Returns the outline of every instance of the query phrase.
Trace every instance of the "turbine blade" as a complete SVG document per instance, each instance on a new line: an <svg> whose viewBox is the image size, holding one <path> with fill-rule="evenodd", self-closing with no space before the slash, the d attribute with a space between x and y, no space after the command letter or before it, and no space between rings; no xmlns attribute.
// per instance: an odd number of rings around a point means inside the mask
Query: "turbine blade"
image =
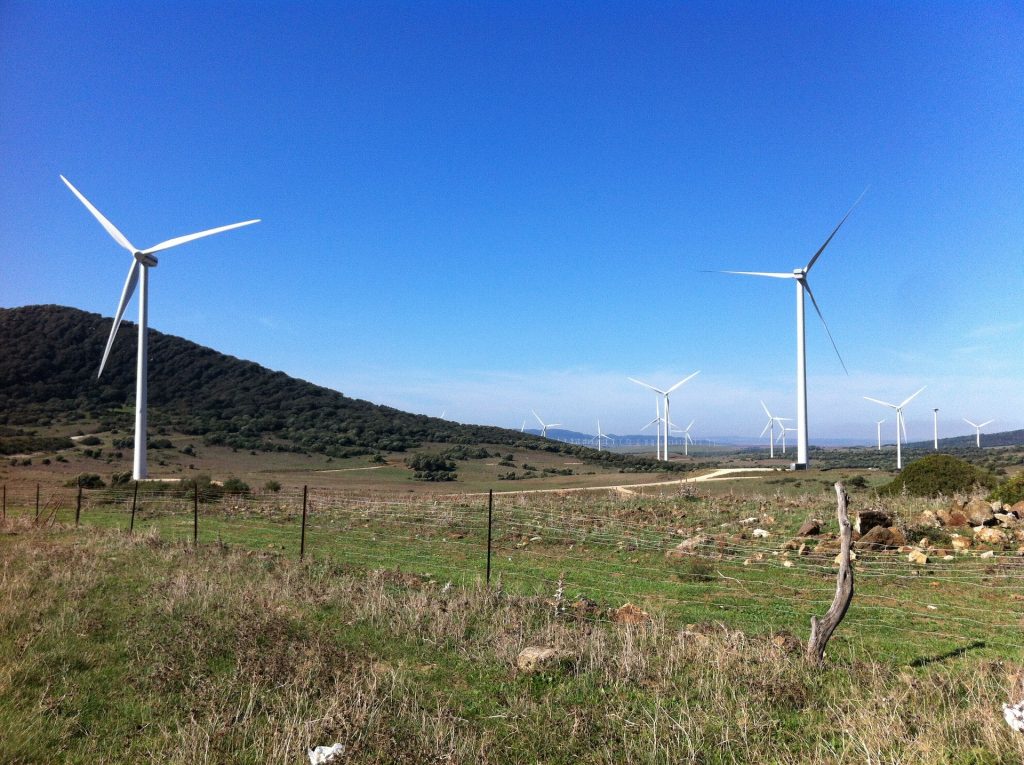
<svg viewBox="0 0 1024 765"><path fill-rule="evenodd" d="M546 427L541 419L534 410L531 410L531 411L537 420L541 425L542 427Z"/></svg>
<svg viewBox="0 0 1024 765"><path fill-rule="evenodd" d="M898 407L901 409L906 406L909 402L923 391L927 386L923 386L921 388L901 403Z"/></svg>
<svg viewBox="0 0 1024 765"><path fill-rule="evenodd" d="M640 429L643 430L647 428L656 423L660 423L661 419L659 414L659 416L649 422Z"/></svg>
<svg viewBox="0 0 1024 765"><path fill-rule="evenodd" d="M848 371L835 342L830 332L829 328L817 303L809 284L806 279L802 279L801 284L811 299L813 305L823 325L840 362L847 375L849 375Z"/></svg>
<svg viewBox="0 0 1024 765"><path fill-rule="evenodd" d="M124 312L137 284L141 264L133 258L124 286L105 349L98 372L97 379L101 376L110 352Z"/></svg>
<svg viewBox="0 0 1024 765"><path fill-rule="evenodd" d="M742 271L724 270L717 273L721 273L739 275L746 275L762 277L777 278L790 279L794 278L794 273L762 272L754 272Z"/></svg>
<svg viewBox="0 0 1024 765"><path fill-rule="evenodd" d="M980 424L978 427L983 427L994 422L994 420L990 420Z"/></svg>
<svg viewBox="0 0 1024 765"><path fill-rule="evenodd" d="M769 429L772 425L774 421L770 420L768 422L763 429L760 434L759 437L763 437L763 436Z"/></svg>
<svg viewBox="0 0 1024 765"><path fill-rule="evenodd" d="M699 370L698 370L682 380L681 380L671 387L665 392L665 396L669 394L690 380L694 377L699 374Z"/></svg>
<svg viewBox="0 0 1024 765"><path fill-rule="evenodd" d="M644 382L631 377L627 377L627 379L635 383L647 388L660 394L665 394L665 392L648 384Z"/></svg>
<svg viewBox="0 0 1024 765"><path fill-rule="evenodd" d="M219 227L171 239L150 247L143 251L144 254L151 254L177 246L208 236L260 222L260 218Z"/></svg>
<svg viewBox="0 0 1024 765"><path fill-rule="evenodd" d="M832 232L808 263L804 270L805 274L809 272L824 250L855 208L857 207L868 189L866 187L860 196Z"/></svg>
<svg viewBox="0 0 1024 765"><path fill-rule="evenodd" d="M965 418L963 418L965 422L972 426L973 427L980 427L980 426Z"/></svg>
<svg viewBox="0 0 1024 765"><path fill-rule="evenodd" d="M690 428L691 430L692 426L695 422L695 420L691 420L691 421L685 430L685 431L688 435Z"/></svg>
<svg viewBox="0 0 1024 765"><path fill-rule="evenodd" d="M772 415L763 401L760 401L761 405L767 416L771 419Z"/></svg>
<svg viewBox="0 0 1024 765"><path fill-rule="evenodd" d="M909 443L908 442L905 425L905 420L903 416L901 411L899 416L900 423L900 427L902 431L903 435L903 444Z"/></svg>
<svg viewBox="0 0 1024 765"><path fill-rule="evenodd" d="M134 254L137 250L118 229L105 217L62 175L59 175L61 179L98 221L116 242L131 253Z"/></svg>
<svg viewBox="0 0 1024 765"><path fill-rule="evenodd" d="M865 396L862 397L865 399L877 403L890 408L896 409L897 407L896 405L873 398Z"/></svg>

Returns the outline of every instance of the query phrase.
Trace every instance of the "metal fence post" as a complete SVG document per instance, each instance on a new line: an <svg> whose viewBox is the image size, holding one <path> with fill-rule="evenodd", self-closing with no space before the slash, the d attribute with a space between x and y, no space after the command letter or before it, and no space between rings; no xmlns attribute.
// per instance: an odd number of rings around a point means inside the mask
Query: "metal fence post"
<svg viewBox="0 0 1024 765"><path fill-rule="evenodd" d="M492 537L493 492L493 489L489 489L488 500L487 535L487 548L486 571L486 582L489 587L491 576Z"/></svg>
<svg viewBox="0 0 1024 765"><path fill-rule="evenodd" d="M194 544L198 544L198 482L194 480L194 509L193 540Z"/></svg>
<svg viewBox="0 0 1024 765"><path fill-rule="evenodd" d="M75 520L75 526L79 527L82 499L82 491L81 476L78 480Z"/></svg>
<svg viewBox="0 0 1024 765"><path fill-rule="evenodd" d="M302 518L301 527L300 556L300 561L304 559L305 543L306 530L307 512L308 486L304 485L303 490Z"/></svg>
<svg viewBox="0 0 1024 765"><path fill-rule="evenodd" d="M134 489L132 506L131 513L129 532L131 534L133 533L137 502L138 486L138 481L134 481Z"/></svg>

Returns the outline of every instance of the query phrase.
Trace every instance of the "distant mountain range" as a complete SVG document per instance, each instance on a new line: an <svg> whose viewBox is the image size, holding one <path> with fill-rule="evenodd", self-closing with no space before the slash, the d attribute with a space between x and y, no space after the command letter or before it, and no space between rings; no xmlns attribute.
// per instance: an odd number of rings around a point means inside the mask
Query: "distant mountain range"
<svg viewBox="0 0 1024 765"><path fill-rule="evenodd" d="M314 452L341 458L376 451L405 451L427 442L504 445L566 453L585 459L622 464L637 469L678 469L641 458L615 455L499 427L466 425L349 398L337 392L151 329L148 395L150 436L165 430L194 435L208 445L223 445L241 449ZM0 438L21 438L28 429L95 420L103 430L119 430L130 436L134 421L136 326L126 322L115 342L103 376L97 380L96 373L112 320L73 308L49 305L0 310Z"/></svg>

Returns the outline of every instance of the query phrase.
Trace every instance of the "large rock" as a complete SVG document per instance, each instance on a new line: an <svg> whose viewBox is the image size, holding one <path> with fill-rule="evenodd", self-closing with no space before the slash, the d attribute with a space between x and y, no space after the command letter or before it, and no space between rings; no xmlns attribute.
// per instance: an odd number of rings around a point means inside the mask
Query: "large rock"
<svg viewBox="0 0 1024 765"><path fill-rule="evenodd" d="M1015 514L1019 518L1024 518L1024 500L1021 500L1011 506L1010 511Z"/></svg>
<svg viewBox="0 0 1024 765"><path fill-rule="evenodd" d="M940 526L941 522L935 513L929 510L924 510L919 514L915 520L914 525L920 528L932 528Z"/></svg>
<svg viewBox="0 0 1024 765"><path fill-rule="evenodd" d="M710 545L713 541L710 536L700 535L683 541L675 547L666 552L665 557L670 558L680 558L699 554L700 548L707 545Z"/></svg>
<svg viewBox="0 0 1024 765"><path fill-rule="evenodd" d="M970 538L955 534L951 536L951 544L955 552L956 551L962 551L970 548L973 544L973 540Z"/></svg>
<svg viewBox="0 0 1024 765"><path fill-rule="evenodd" d="M625 624L641 624L652 620L649 614L633 604L627 603L612 612L611 616L611 620L616 623Z"/></svg>
<svg viewBox="0 0 1024 765"><path fill-rule="evenodd" d="M528 646L521 651L516 660L516 666L523 673L533 673L547 671L557 668L565 661L566 655L554 648L545 646Z"/></svg>
<svg viewBox="0 0 1024 765"><path fill-rule="evenodd" d="M879 526L884 527L891 527L893 524L892 516L886 511L882 509L869 509L858 512L854 527L856 531L863 535L872 529Z"/></svg>
<svg viewBox="0 0 1024 765"><path fill-rule="evenodd" d="M965 506L964 511L970 526L993 525L997 522L990 504L982 499L973 499Z"/></svg>
<svg viewBox="0 0 1024 765"><path fill-rule="evenodd" d="M967 516L961 508L955 507L948 510L939 510L936 515L941 524L948 527L965 527L969 525Z"/></svg>
<svg viewBox="0 0 1024 765"><path fill-rule="evenodd" d="M821 523L818 519L808 518L801 526L797 532L797 536L817 536L821 531Z"/></svg>
<svg viewBox="0 0 1024 765"><path fill-rule="evenodd" d="M871 528L867 533L863 534L856 545L858 549L877 550L892 548L897 548L906 544L907 541L904 534L898 528L887 527L878 525Z"/></svg>
<svg viewBox="0 0 1024 765"><path fill-rule="evenodd" d="M996 545L1005 545L1009 540L1008 535L1002 530L996 527L981 527L975 530L975 540L983 544Z"/></svg>
<svg viewBox="0 0 1024 765"><path fill-rule="evenodd" d="M918 565L924 565L928 563L928 555L923 551L914 549L908 555L908 561Z"/></svg>

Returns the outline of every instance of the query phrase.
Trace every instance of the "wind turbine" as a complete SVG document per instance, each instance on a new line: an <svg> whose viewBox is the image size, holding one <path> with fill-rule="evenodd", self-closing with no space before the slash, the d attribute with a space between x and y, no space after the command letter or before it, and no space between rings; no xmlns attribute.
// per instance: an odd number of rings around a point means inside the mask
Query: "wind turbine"
<svg viewBox="0 0 1024 765"><path fill-rule="evenodd" d="M934 450L938 451L938 416L939 408L933 408L933 446Z"/></svg>
<svg viewBox="0 0 1024 765"><path fill-rule="evenodd" d="M659 402L656 397L656 417L641 428L641 432L654 423L657 426L656 431L656 461L660 461L662 459L661 454L661 426L662 420Z"/></svg>
<svg viewBox="0 0 1024 765"><path fill-rule="evenodd" d="M884 420L876 421L877 439L877 450L880 451L881 449L881 433L880 429L882 424L887 420L883 419Z"/></svg>
<svg viewBox="0 0 1024 765"><path fill-rule="evenodd" d="M898 405L886 402L870 397L864 396L865 399L888 407L894 409L896 413L896 426L897 466L897 470L902 470L901 443L901 431L904 440L906 440L906 435L905 424L902 410L909 402L923 391L927 387L924 386L917 391Z"/></svg>
<svg viewBox="0 0 1024 765"><path fill-rule="evenodd" d="M823 325L844 370L848 372L807 280L810 271L840 228L860 202L867 190L865 190L806 265L802 268L795 269L790 273L727 271L722 273L795 280L796 284L796 334L797 356L797 412L798 452L794 468L799 470L808 468L808 437L807 414L805 336L804 292L808 295Z"/></svg>
<svg viewBox="0 0 1024 765"><path fill-rule="evenodd" d="M673 427L677 432L682 433L684 440L684 456L688 456L688 446L695 443L690 435L690 431L695 421L696 420L692 420L685 429L681 429Z"/></svg>
<svg viewBox="0 0 1024 765"><path fill-rule="evenodd" d="M698 370L676 383L666 390L662 390L637 379L630 377L626 379L660 394L664 397L664 418L665 426L663 430L664 445L663 452L663 457L664 461L668 461L668 434L670 418L670 394L697 375L700 371Z"/></svg>
<svg viewBox="0 0 1024 765"><path fill-rule="evenodd" d="M976 429L976 446L980 449L980 429L985 426L995 421L991 420L978 424L976 424L971 421L964 418L964 421Z"/></svg>
<svg viewBox="0 0 1024 765"><path fill-rule="evenodd" d="M600 421L598 419L597 424L597 435L591 441L592 444L595 440L597 443L597 450L601 452L602 439L606 439L610 442L612 439L608 436L603 433L601 429Z"/></svg>
<svg viewBox="0 0 1024 765"><path fill-rule="evenodd" d="M154 254L201 238L259 222L258 218L173 238L141 250L137 248L76 189L62 174L61 179L117 243L129 252L133 257L99 368L97 378L101 376L110 352L125 309L137 286L140 282L136 392L136 410L133 476L135 480L146 479L148 472L146 455L147 433L148 315L148 291L149 269L156 266L158 262Z"/></svg>
<svg viewBox="0 0 1024 765"><path fill-rule="evenodd" d="M541 437L547 438L547 431L549 428L560 427L560 424L556 423L550 424L545 424L537 414L535 411L531 410L535 417L541 425Z"/></svg>
<svg viewBox="0 0 1024 765"><path fill-rule="evenodd" d="M768 421L760 435L762 436L769 431L770 451L770 458L774 458L774 446L776 439L774 425L778 423L784 435L785 430L784 421L788 421L792 418L783 418L773 416L763 401L760 401L761 405L768 417Z"/></svg>

